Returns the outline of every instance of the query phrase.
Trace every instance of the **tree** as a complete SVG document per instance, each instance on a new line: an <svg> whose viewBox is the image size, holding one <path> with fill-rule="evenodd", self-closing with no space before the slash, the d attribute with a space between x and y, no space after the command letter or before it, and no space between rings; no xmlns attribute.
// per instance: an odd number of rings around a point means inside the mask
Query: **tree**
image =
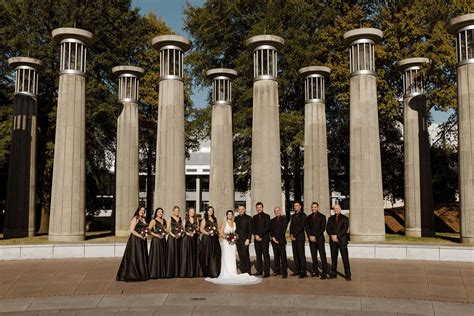
<svg viewBox="0 0 474 316"><path fill-rule="evenodd" d="M66 1L68 0L49 1L6 0L0 3L1 18L0 23L0 33L7 35L2 47L6 53L0 55L0 64L5 65L8 58L13 56L26 55L40 59L45 63L45 69L40 72L40 94L38 98L38 177L37 194L41 212L40 232L44 233L48 232L50 194L53 162L59 62L59 47L51 37L52 30L59 27L76 27L89 30L95 35L95 41L88 50L87 62L86 107L86 153L87 211L92 213L101 208L101 201L97 196L110 189L110 169L114 162L116 138L116 120L119 113L119 108L116 93L117 78L112 74L112 67L124 64L143 66L148 73L142 81L143 109L141 113L141 123L156 120L157 90L158 52L150 47L150 39L154 36L172 31L153 15L141 16L138 9L131 9L131 0L119 0L112 3L106 0ZM8 152L10 132L12 100L12 80L10 67L0 67L0 102L0 115L2 119L0 127L0 166L4 168L8 161ZM156 133L156 126L152 132L141 139L141 153L145 152L146 160L153 159L156 148L153 144ZM188 98L187 106L189 114L193 112L191 103ZM187 142L194 145L195 140ZM192 129L189 134L194 135Z"/></svg>
<svg viewBox="0 0 474 316"><path fill-rule="evenodd" d="M244 191L248 190L250 177L252 93L252 55L244 46L245 39L256 34L275 34L285 38L285 45L281 52L279 80L281 145L283 187L288 202L291 191L298 200L301 195L303 142L302 129L304 103L298 69L310 65L327 65L332 69L327 88L327 107L329 170L331 190L339 191L345 195L349 194L349 64L347 50L342 41L344 32L361 27L379 27L385 32L383 41L376 46L376 63L378 82L378 101L384 195L394 199L404 197L403 154L401 90L401 75L395 68L396 61L417 55L431 58L433 62L427 71L428 83L429 106L444 110L455 107L454 70L454 41L443 26L450 18L467 12L472 5L469 1L414 0L410 1L341 1L334 0L320 1L300 0L248 1L228 1L208 0L201 7L185 6L185 28L192 36L194 48L189 58L195 85L208 85L209 81L205 77L205 70L221 65L235 69L240 73L234 82L234 105L233 109L235 188Z"/></svg>

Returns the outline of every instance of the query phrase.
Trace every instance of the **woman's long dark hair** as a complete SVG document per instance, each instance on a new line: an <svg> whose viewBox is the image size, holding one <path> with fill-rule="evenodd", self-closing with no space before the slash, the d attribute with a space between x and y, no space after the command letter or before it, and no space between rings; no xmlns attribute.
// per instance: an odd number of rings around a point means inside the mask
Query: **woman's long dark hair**
<svg viewBox="0 0 474 316"><path fill-rule="evenodd" d="M136 218L138 219L140 218L139 213L139 212L143 207L144 206L139 206L135 212L132 218Z"/></svg>
<svg viewBox="0 0 474 316"><path fill-rule="evenodd" d="M204 219L207 221L209 217L208 211L212 208L213 212L213 215L212 213L211 217L216 224L217 220L215 216L215 209L211 206L210 205L206 207L206 210L204 214Z"/></svg>
<svg viewBox="0 0 474 316"><path fill-rule="evenodd" d="M156 219L158 211L159 211L161 210L163 215L164 215L164 211L163 208L159 207L155 210L154 214L153 219Z"/></svg>

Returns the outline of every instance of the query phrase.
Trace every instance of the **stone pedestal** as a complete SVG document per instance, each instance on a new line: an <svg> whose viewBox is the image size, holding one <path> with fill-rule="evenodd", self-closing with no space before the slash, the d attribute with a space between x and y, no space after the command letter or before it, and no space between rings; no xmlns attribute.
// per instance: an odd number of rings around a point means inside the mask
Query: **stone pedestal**
<svg viewBox="0 0 474 316"><path fill-rule="evenodd" d="M232 113L231 104L232 100L231 93L231 80L238 74L234 70L222 68L208 70L207 76L213 79L212 104L211 139L210 189L209 190L209 205L213 205L218 219L225 218L225 212L228 210L234 210L234 200L233 161L233 152Z"/></svg>
<svg viewBox="0 0 474 316"><path fill-rule="evenodd" d="M184 95L183 72L183 53L190 48L191 42L184 37L173 35L156 36L152 41L153 46L160 51L160 67L159 98L157 138L155 189L154 208L161 207L168 212L172 211L173 206L177 205L182 209L186 208L185 185L185 144L184 121Z"/></svg>
<svg viewBox="0 0 474 316"><path fill-rule="evenodd" d="M351 75L350 84L350 236L352 241L381 241L385 239L385 227L383 201L381 162L377 102L374 50L375 43L379 41L383 35L382 31L370 28L363 28L350 31L344 34L344 42L349 47Z"/></svg>
<svg viewBox="0 0 474 316"><path fill-rule="evenodd" d="M117 143L116 166L116 183L115 206L115 236L128 236L130 233L130 219L138 206L139 200L139 171L138 162L139 150L138 135L139 131L138 104L138 94L139 78L145 73L142 68L131 66L117 66L111 70L119 76L118 95L119 101L122 105L122 110L117 121Z"/></svg>
<svg viewBox="0 0 474 316"><path fill-rule="evenodd" d="M408 236L418 237L425 236L434 236L435 230L431 173L429 136L427 120L426 98L424 94L424 81L421 70L422 65L430 61L426 58L411 58L402 60L397 63L397 67L404 72L403 80L404 86L404 138L405 192L405 234Z"/></svg>
<svg viewBox="0 0 474 316"><path fill-rule="evenodd" d="M474 36L474 13L455 17L448 25L448 31L456 36L457 71L458 107L458 119L459 123L458 130L459 158L459 179L461 234L461 239L463 243L470 244L474 244L474 146Z"/></svg>
<svg viewBox="0 0 474 316"><path fill-rule="evenodd" d="M253 50L254 66L253 105L251 181L251 193L252 209L256 202L262 202L267 209L272 209L277 206L281 206L281 194L282 190L281 179L280 146L279 113L277 71L277 50L283 47L284 41L281 37L270 35L260 35L249 38L246 42L247 46Z"/></svg>
<svg viewBox="0 0 474 316"><path fill-rule="evenodd" d="M86 184L85 179L86 170L85 163L85 97L86 47L91 44L93 36L89 31L73 28L59 28L52 31L53 38L61 44L61 56L56 127L51 203L49 233L49 240L69 242L83 240L85 235L84 227L86 206L85 195Z"/></svg>
<svg viewBox="0 0 474 316"><path fill-rule="evenodd" d="M43 68L43 63L39 60L26 57L13 57L8 60L9 64L14 68L16 73L15 82L15 98L13 114L13 127L10 151L9 166L9 173L7 185L7 199L5 221L4 238L16 238L21 237L34 236L35 230L35 192L36 170L36 155L37 101L36 97L38 92L38 71Z"/></svg>
<svg viewBox="0 0 474 316"><path fill-rule="evenodd" d="M326 127L325 100L325 78L329 75L330 71L329 67L317 66L303 67L299 71L300 75L304 78L305 100L305 122L304 145L304 208L309 213L312 201L320 204L320 210L326 217L330 216L330 201L328 167L327 136Z"/></svg>

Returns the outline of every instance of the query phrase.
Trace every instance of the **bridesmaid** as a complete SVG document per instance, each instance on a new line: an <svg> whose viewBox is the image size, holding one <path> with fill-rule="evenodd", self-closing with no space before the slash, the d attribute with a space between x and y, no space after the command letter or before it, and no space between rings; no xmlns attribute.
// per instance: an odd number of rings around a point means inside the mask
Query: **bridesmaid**
<svg viewBox="0 0 474 316"><path fill-rule="evenodd" d="M166 277L166 258L167 252L166 229L166 221L163 217L164 212L162 208L160 207L155 210L153 219L150 221L149 228L150 233L153 237L151 243L149 260L148 265L151 279L161 279Z"/></svg>
<svg viewBox="0 0 474 316"><path fill-rule="evenodd" d="M174 206L173 210L173 214L170 219L167 223L168 237L168 248L167 252L166 277L171 278L178 277L179 275L181 261L180 263L181 247L182 236L184 233L184 229L182 225L182 220L180 216L180 209L178 206Z"/></svg>
<svg viewBox="0 0 474 316"><path fill-rule="evenodd" d="M179 276L182 277L197 277L199 272L198 255L199 227L199 220L197 219L196 212L194 208L190 208L186 211L185 218L185 234L182 241L181 252L181 264Z"/></svg>
<svg viewBox="0 0 474 316"><path fill-rule="evenodd" d="M221 268L221 250L219 242L219 235L217 221L214 215L214 209L212 206L208 206L204 214L204 218L201 222L200 229L202 236L201 247L199 257L203 274L205 277L216 278L219 276Z"/></svg>
<svg viewBox="0 0 474 316"><path fill-rule="evenodd" d="M147 230L147 224L145 220L145 207L139 207L135 212L132 219L131 218L130 229L131 233L126 246L125 250L116 278L117 281L144 281L149 280L148 260L147 241L146 228Z"/></svg>

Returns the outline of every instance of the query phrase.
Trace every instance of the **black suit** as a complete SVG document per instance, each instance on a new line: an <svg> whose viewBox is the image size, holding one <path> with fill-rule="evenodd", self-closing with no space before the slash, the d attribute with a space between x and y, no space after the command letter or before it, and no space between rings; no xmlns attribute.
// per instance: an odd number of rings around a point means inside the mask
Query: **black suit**
<svg viewBox="0 0 474 316"><path fill-rule="evenodd" d="M249 253L249 245L245 245L245 241L247 240L251 241L252 233L252 217L246 214L236 216L235 220L236 226L236 232L238 236L237 242L236 244L239 257L239 268L241 273L250 273L251 265Z"/></svg>
<svg viewBox="0 0 474 316"><path fill-rule="evenodd" d="M258 235L262 239L258 242L256 238L254 238L254 242L256 255L256 270L257 274L262 274L262 255L263 257L263 273L267 275L269 274L270 268L269 244L270 240L269 230L270 228L270 216L262 212L253 216L252 225L252 231L254 236Z"/></svg>
<svg viewBox="0 0 474 316"><path fill-rule="evenodd" d="M319 212L315 212L308 215L307 219L306 232L309 240L311 235L316 238L316 242L309 241L310 248L312 260L312 272L318 274L318 265L317 254L319 250L319 252L321 259L322 269L322 273L325 277L328 271L327 260L325 250L325 243L324 232L326 228L326 219L325 215Z"/></svg>
<svg viewBox="0 0 474 316"><path fill-rule="evenodd" d="M291 218L290 233L296 240L292 241L293 257L295 265L295 273L303 275L306 275L306 268L305 245L305 236L306 216L302 210L298 213L294 213Z"/></svg>
<svg viewBox="0 0 474 316"><path fill-rule="evenodd" d="M287 218L283 216L279 216L271 219L270 224L270 236L272 239L271 243L272 245L274 256L274 266L273 271L278 274L287 275L287 265L286 242L286 231L288 223ZM278 243L273 242L274 237ZM280 261L281 263L281 270L280 267Z"/></svg>
<svg viewBox="0 0 474 316"><path fill-rule="evenodd" d="M327 225L327 232L329 236L333 235L337 235L338 242L333 242L331 237L330 239L331 257L332 265L330 274L335 276L337 272L337 264L338 252L340 251L343 263L346 277L350 277L351 275L350 266L347 246L348 242L348 237L347 233L349 226L349 221L347 217L342 214L339 214L337 219L335 214L329 218Z"/></svg>

